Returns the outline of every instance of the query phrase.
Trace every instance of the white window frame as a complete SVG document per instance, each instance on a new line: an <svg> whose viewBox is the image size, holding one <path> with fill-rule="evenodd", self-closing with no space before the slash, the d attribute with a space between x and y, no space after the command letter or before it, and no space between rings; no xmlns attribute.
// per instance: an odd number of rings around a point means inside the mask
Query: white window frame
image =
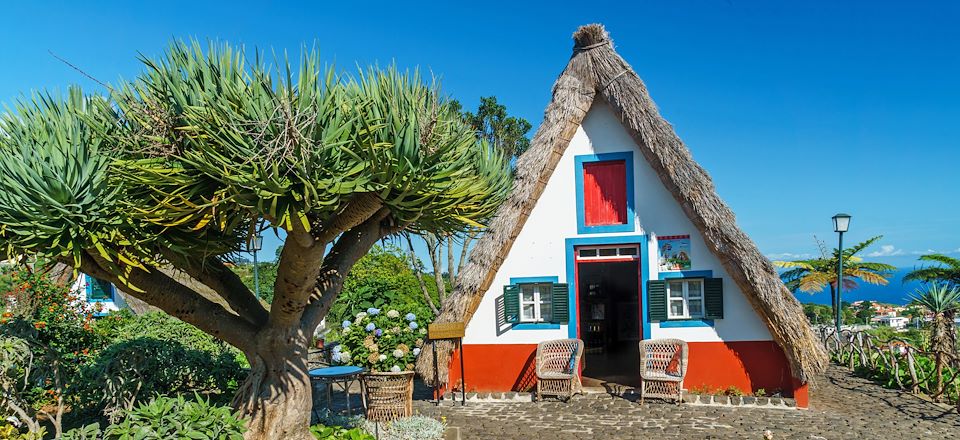
<svg viewBox="0 0 960 440"><path fill-rule="evenodd" d="M552 291L553 283L545 282L535 282L531 283L519 283L519 317L521 323L539 323L546 322L543 318L542 309L544 305L544 294L549 300L549 306L552 307ZM533 301L524 301L524 286L532 286L533 290ZM524 314L524 305L533 305L534 315L533 319L526 318ZM541 292L544 288L547 292Z"/></svg>
<svg viewBox="0 0 960 440"><path fill-rule="evenodd" d="M705 279L701 278L673 278L666 279L667 315L668 320L704 319L705 314L705 298L704 300ZM701 312L699 315L691 315L689 311L689 302L691 298L694 299L699 299L701 306L700 308ZM682 297L677 297L671 296L672 287L674 283L681 283L682 289ZM692 295L689 288L690 283L695 281L700 283L699 295ZM672 303L682 301L682 315L677 315L673 313Z"/></svg>
<svg viewBox="0 0 960 440"><path fill-rule="evenodd" d="M625 244L621 245L580 246L576 248L576 261L589 260L625 259L639 259L639 246L635 244ZM609 255L603 256L599 255L601 249L607 250L612 249L614 250L614 255ZM596 256L584 256L580 253L585 250L590 251L596 251ZM632 250L632 254L623 253L623 250Z"/></svg>

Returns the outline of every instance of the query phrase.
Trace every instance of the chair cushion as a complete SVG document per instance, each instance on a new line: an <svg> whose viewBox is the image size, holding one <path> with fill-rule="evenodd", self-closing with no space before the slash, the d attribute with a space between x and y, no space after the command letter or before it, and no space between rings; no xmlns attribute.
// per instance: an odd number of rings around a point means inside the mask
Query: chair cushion
<svg viewBox="0 0 960 440"><path fill-rule="evenodd" d="M665 373L675 376L679 376L680 374L681 350L676 351L665 369Z"/></svg>

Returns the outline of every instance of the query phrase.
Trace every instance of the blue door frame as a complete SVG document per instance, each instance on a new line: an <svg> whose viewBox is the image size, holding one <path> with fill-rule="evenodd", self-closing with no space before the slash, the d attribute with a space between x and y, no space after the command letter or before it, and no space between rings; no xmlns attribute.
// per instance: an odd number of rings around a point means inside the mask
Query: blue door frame
<svg viewBox="0 0 960 440"><path fill-rule="evenodd" d="M578 282L576 278L576 259L575 248L579 246L600 245L631 244L639 244L639 252L641 303L640 317L642 324L642 339L650 339L650 324L648 319L647 282L649 278L649 259L647 241L647 235L622 235L618 236L586 237L569 238L565 240L566 266L566 283L570 286L568 299L570 312L568 331L569 338L577 338L579 312L577 308Z"/></svg>

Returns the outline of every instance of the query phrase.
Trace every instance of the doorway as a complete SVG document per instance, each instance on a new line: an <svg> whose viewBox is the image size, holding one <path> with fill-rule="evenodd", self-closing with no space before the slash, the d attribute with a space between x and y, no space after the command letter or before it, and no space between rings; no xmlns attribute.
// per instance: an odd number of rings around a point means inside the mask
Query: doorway
<svg viewBox="0 0 960 440"><path fill-rule="evenodd" d="M642 336L640 293L640 261L637 245L618 246L584 247L577 248L577 290L579 333L585 344L585 368L582 374L586 383L600 385L609 383L639 387L639 352L638 343Z"/></svg>

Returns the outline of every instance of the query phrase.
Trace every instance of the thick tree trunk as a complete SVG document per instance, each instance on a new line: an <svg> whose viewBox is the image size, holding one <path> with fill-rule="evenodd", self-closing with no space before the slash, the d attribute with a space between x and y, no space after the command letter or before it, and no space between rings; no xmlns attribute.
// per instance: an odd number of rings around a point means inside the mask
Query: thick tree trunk
<svg viewBox="0 0 960 440"><path fill-rule="evenodd" d="M246 354L252 370L235 397L234 406L249 420L245 439L250 439L314 440L309 429L312 406L312 391L307 368L307 355L309 335L297 328L278 329L268 327L259 333L251 351Z"/></svg>

